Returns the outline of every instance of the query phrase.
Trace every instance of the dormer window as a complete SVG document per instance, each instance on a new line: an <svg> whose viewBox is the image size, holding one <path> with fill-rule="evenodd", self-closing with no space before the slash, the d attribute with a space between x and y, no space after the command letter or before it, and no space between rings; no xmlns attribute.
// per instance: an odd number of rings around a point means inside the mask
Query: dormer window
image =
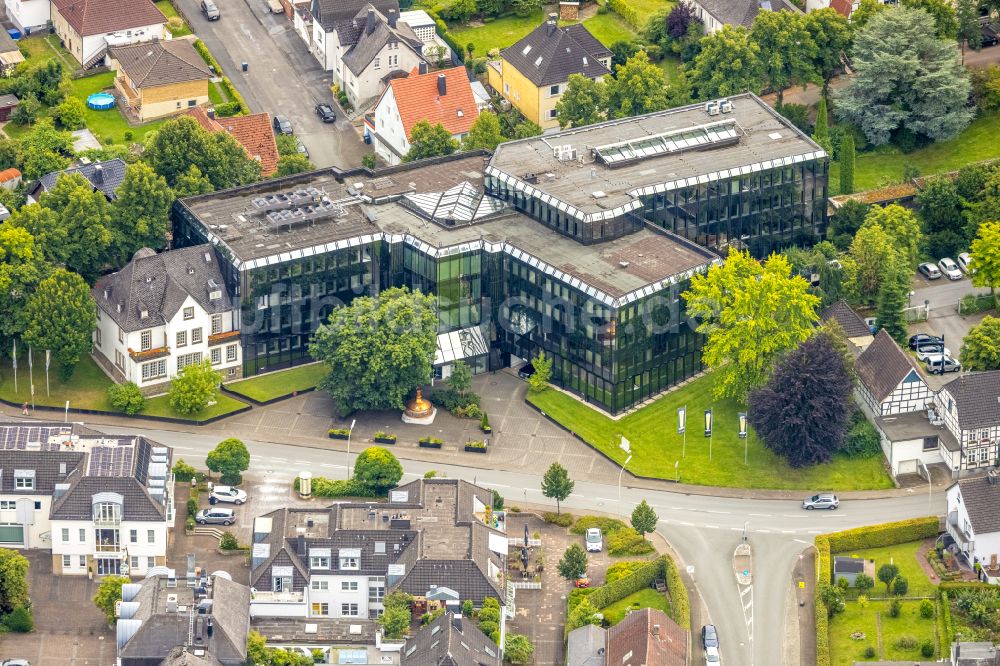
<svg viewBox="0 0 1000 666"><path fill-rule="evenodd" d="M330 569L331 553L331 549L327 548L312 548L309 550L310 560L310 569Z"/></svg>
<svg viewBox="0 0 1000 666"><path fill-rule="evenodd" d="M194 307L187 307L183 309L183 320L190 320L194 318Z"/></svg>
<svg viewBox="0 0 1000 666"><path fill-rule="evenodd" d="M222 294L221 290L216 290L209 293L209 300L211 301L220 300L222 296Z"/></svg>
<svg viewBox="0 0 1000 666"><path fill-rule="evenodd" d="M35 470L20 470L14 469L15 489L33 490L35 487Z"/></svg>
<svg viewBox="0 0 1000 666"><path fill-rule="evenodd" d="M461 108L456 111L458 117L464 117L464 113Z"/></svg>
<svg viewBox="0 0 1000 666"><path fill-rule="evenodd" d="M340 549L339 554L339 568L342 570L357 570L360 568L359 563L361 553L360 549Z"/></svg>
<svg viewBox="0 0 1000 666"><path fill-rule="evenodd" d="M144 309L143 308L140 312L140 319L144 319L148 318L149 315L148 310Z"/></svg>

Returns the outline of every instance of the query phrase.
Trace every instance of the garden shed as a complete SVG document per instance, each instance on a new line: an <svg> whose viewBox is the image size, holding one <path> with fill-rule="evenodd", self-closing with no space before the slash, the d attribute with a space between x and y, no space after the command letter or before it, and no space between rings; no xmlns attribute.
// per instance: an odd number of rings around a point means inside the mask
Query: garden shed
<svg viewBox="0 0 1000 666"><path fill-rule="evenodd" d="M12 112L19 105L19 98L12 94L6 94L4 95L0 95L0 122L5 122L9 120Z"/></svg>
<svg viewBox="0 0 1000 666"><path fill-rule="evenodd" d="M842 556L834 557L834 583L838 582L841 578L846 579L851 587L855 586L855 582L858 575L865 572L865 559Z"/></svg>

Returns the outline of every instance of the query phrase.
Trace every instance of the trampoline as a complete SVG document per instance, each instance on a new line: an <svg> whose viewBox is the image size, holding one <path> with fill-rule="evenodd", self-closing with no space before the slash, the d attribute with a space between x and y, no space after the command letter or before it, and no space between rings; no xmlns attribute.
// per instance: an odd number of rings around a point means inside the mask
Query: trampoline
<svg viewBox="0 0 1000 666"><path fill-rule="evenodd" d="M88 96L87 100L87 104L91 109L100 110L108 110L115 107L115 97L111 94L104 92L98 92Z"/></svg>

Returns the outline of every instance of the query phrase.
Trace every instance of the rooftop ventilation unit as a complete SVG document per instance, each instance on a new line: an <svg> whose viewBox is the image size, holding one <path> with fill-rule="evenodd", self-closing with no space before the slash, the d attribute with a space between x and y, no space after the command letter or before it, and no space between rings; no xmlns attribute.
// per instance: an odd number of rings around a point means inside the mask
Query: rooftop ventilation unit
<svg viewBox="0 0 1000 666"><path fill-rule="evenodd" d="M719 103L715 101L710 101L705 104L705 110L708 115L713 116L718 115L720 112Z"/></svg>
<svg viewBox="0 0 1000 666"><path fill-rule="evenodd" d="M719 101L719 109L722 114L729 113L733 112L733 107L732 102L727 99Z"/></svg>
<svg viewBox="0 0 1000 666"><path fill-rule="evenodd" d="M606 197L608 195L603 191L598 190L592 192L592 197L596 199L601 199Z"/></svg>

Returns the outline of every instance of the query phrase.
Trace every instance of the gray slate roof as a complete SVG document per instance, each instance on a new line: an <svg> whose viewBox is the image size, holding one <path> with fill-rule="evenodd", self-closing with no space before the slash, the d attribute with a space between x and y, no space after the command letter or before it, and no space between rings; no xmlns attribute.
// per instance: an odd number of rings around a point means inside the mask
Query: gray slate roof
<svg viewBox="0 0 1000 666"><path fill-rule="evenodd" d="M71 168L61 171L51 172L41 177L36 192L40 190L44 192L52 189L61 175L80 174L90 181L95 190L101 190L109 200L115 198L117 189L123 182L125 175L126 163L119 157L114 159Z"/></svg>
<svg viewBox="0 0 1000 666"><path fill-rule="evenodd" d="M175 315L189 295L209 314L229 311L233 306L225 285L215 247L207 244L172 250L157 254L146 248L139 250L128 265L116 273L100 278L91 292L100 309L109 316L127 333L165 324ZM210 292L221 290L221 299L209 300ZM142 311L148 312L144 319Z"/></svg>
<svg viewBox="0 0 1000 666"><path fill-rule="evenodd" d="M414 596L424 596L434 587L447 587L457 592L462 601L471 599L478 608L486 597L492 597L502 601L496 588L482 572L474 560L442 560L420 559L409 570L399 585L399 589Z"/></svg>
<svg viewBox="0 0 1000 666"><path fill-rule="evenodd" d="M66 482L71 478L78 478L84 472L83 465L85 455L79 452L65 451L44 451L0 450L0 494L35 495L51 496L56 484ZM34 488L31 490L15 489L15 481L14 470L34 470L35 474ZM65 465L65 472L60 471L62 465ZM71 476L76 471L75 477Z"/></svg>
<svg viewBox="0 0 1000 666"><path fill-rule="evenodd" d="M112 47L111 56L117 61L120 68L137 88L151 87L209 79L212 75L204 61L188 40L171 40Z"/></svg>
<svg viewBox="0 0 1000 666"><path fill-rule="evenodd" d="M105 477L84 476L53 503L50 517L54 519L69 520L90 520L93 516L92 499L95 494L106 492L119 493L123 498L123 520L138 521L162 521L165 517L165 507L151 496L144 484L134 477Z"/></svg>
<svg viewBox="0 0 1000 666"><path fill-rule="evenodd" d="M567 645L567 659L566 666L605 666L605 660L606 630L596 625L589 624L571 631L568 636Z"/></svg>
<svg viewBox="0 0 1000 666"><path fill-rule="evenodd" d="M824 322L832 319L837 322L848 338L859 337L871 337L871 332L868 326L862 318L844 300L840 300L835 303L827 307L821 314L821 318Z"/></svg>
<svg viewBox="0 0 1000 666"><path fill-rule="evenodd" d="M855 371L859 379L879 403L886 399L911 371L920 375L913 360L883 328L875 337L872 343L858 356L855 366Z"/></svg>
<svg viewBox="0 0 1000 666"><path fill-rule="evenodd" d="M864 569L864 560L860 558L856 558L843 556L834 557L834 573L863 573Z"/></svg>
<svg viewBox="0 0 1000 666"><path fill-rule="evenodd" d="M344 44L344 38L356 40L343 57L343 62L356 76L360 76L387 44L393 42L399 42L412 50L419 56L422 51L423 43L406 23L397 22L395 27L390 27L387 17L370 4L362 8L355 17L351 25L345 27L342 34L338 26L338 35L343 34L340 41Z"/></svg>
<svg viewBox="0 0 1000 666"><path fill-rule="evenodd" d="M404 647L401 663L405 666L499 666L499 648L470 620L459 615L450 615L446 613L436 620L422 627L409 639Z"/></svg>
<svg viewBox="0 0 1000 666"><path fill-rule="evenodd" d="M339 22L351 20L369 4L384 15L392 11L399 15L400 9L398 0L312 0L310 11L314 19L319 22L326 32L332 32Z"/></svg>
<svg viewBox="0 0 1000 666"><path fill-rule="evenodd" d="M970 430L1000 426L1000 370L977 372L961 375L944 386L942 390L947 390L954 400L958 418L959 426L962 430Z"/></svg>
<svg viewBox="0 0 1000 666"><path fill-rule="evenodd" d="M795 6L785 0L694 0L698 4L721 23L729 25L750 27L754 19L762 9L770 9L774 11L786 11L801 13Z"/></svg>
<svg viewBox="0 0 1000 666"><path fill-rule="evenodd" d="M961 479L957 483L974 532L977 537L986 534L1000 532L1000 484L990 484L987 476L975 476Z"/></svg>
<svg viewBox="0 0 1000 666"><path fill-rule="evenodd" d="M580 74L592 78L609 75L610 71L599 62L598 58L609 57L612 53L590 34L581 23L566 27L560 27L554 22L546 21L513 45L501 51L501 57L537 86L551 85L566 82L571 74Z"/></svg>

